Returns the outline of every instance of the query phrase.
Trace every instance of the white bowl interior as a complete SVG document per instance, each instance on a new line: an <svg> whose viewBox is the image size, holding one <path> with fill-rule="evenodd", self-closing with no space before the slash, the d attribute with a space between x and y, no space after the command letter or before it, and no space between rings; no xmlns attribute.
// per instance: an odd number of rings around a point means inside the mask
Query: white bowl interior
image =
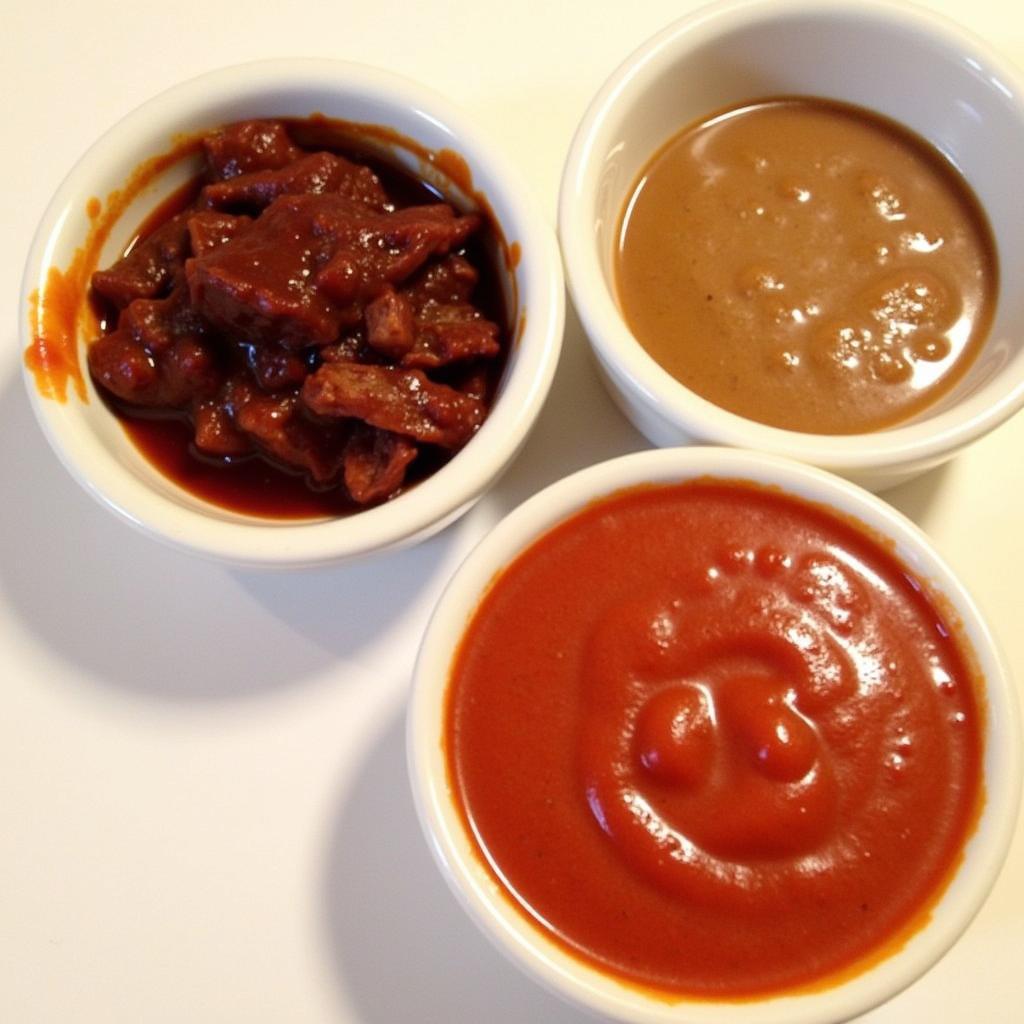
<svg viewBox="0 0 1024 1024"><path fill-rule="evenodd" d="M407 724L409 768L418 814L446 880L469 914L501 951L539 982L569 1000L618 1020L648 1024L805 1024L841 1021L875 1006L911 983L944 953L974 916L995 880L1012 838L1020 795L1021 743L1015 690L997 645L972 601L918 528L877 498L829 474L772 456L711 447L646 451L591 467L547 488L509 515L472 553L449 584L428 627L417 662ZM593 500L634 484L676 482L706 475L780 486L783 490L857 518L878 536L891 539L898 558L949 602L974 653L987 689L986 747L984 763L985 804L979 826L968 842L964 861L925 926L894 955L840 985L815 992L739 1003L698 1001L666 1002L617 982L567 955L519 912L487 871L454 803L448 780L443 746L445 698L453 654L484 590L497 572L540 535Z"/></svg>
<svg viewBox="0 0 1024 1024"><path fill-rule="evenodd" d="M793 454L842 471L865 463L914 458L931 462L969 440L1024 403L1024 254L1020 246L1022 211L1017 194L1024 171L1024 97L1019 78L979 41L920 9L893 3L832 3L809 0L746 0L702 9L653 38L618 69L592 103L573 145L563 182L560 226L571 289L604 368L616 386L633 392L633 402L649 404L666 423L639 424L658 444L688 436ZM700 400L668 375L634 341L616 307L612 263L621 212L641 172L656 151L683 128L724 109L757 99L793 95L830 98L861 105L901 122L936 146L965 176L987 212L995 235L1000 263L1000 297L990 337L981 355L951 393L907 423L869 435L827 438L762 427Z"/></svg>
<svg viewBox="0 0 1024 1024"><path fill-rule="evenodd" d="M375 69L336 61L262 61L200 76L149 101L108 131L71 171L42 220L26 269L21 314L23 329L29 324L29 294L44 286L49 267L66 268L89 231L88 200L121 189L133 171L147 159L172 149L177 138L245 118L320 114L353 123L385 126L415 144L411 150L396 142L379 145L389 158L437 184L458 207L471 209L480 195L490 207L508 246L516 245L523 258L504 266L503 281L513 344L495 403L478 435L440 471L389 503L340 519L292 522L246 516L206 503L165 478L141 455L101 401L86 374L87 401L79 401L72 391L64 403L41 397L30 374L26 378L36 414L63 463L91 493L151 535L197 553L248 565L299 566L346 558L416 541L444 526L471 505L519 449L546 396L560 349L564 310L560 260L552 233L542 220L517 173L457 109L419 85ZM195 171L196 163L183 160L147 184L115 224L97 261L100 268L114 262L146 214ZM467 195L423 155L450 150L464 158L472 175L472 195ZM78 338L79 358L84 373L87 338Z"/></svg>

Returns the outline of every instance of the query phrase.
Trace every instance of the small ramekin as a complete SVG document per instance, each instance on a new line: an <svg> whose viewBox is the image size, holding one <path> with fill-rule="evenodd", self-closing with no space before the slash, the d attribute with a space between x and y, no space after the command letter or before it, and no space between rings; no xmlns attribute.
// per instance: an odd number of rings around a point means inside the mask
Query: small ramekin
<svg viewBox="0 0 1024 1024"><path fill-rule="evenodd" d="M711 443L758 449L795 458L837 472L871 489L882 490L942 463L1024 406L1024 258L1019 184L1024 178L1024 79L981 40L935 14L910 4L869 0L733 0L701 9L666 28L629 56L605 83L588 108L571 145L560 189L559 230L570 292L611 394L636 427L655 444ZM665 142L687 126L730 106L783 94L830 98L864 106L899 121L932 143L963 173L987 212L996 238L1000 265L999 302L986 347L951 393L910 421L876 432L841 436L795 432L761 424L722 409L687 389L654 361L633 338L616 304L612 261L621 211L643 167Z"/></svg>
<svg viewBox="0 0 1024 1024"><path fill-rule="evenodd" d="M20 310L24 348L33 342L33 293L44 289L50 268L67 268L90 231L89 205L123 188L133 171L146 160L171 150L178 138L236 120L257 117L303 117L315 114L388 130L388 156L416 173L421 170L459 206L470 208L478 195L487 201L511 254L503 283L510 305L512 347L495 403L478 434L443 469L392 501L342 518L291 522L234 514L191 495L161 475L140 454L98 396L85 369L86 337L77 337L78 357L86 381L83 401L70 388L64 402L40 395L34 375L26 368L25 379L38 421L67 470L99 501L148 534L182 549L234 564L258 567L299 567L336 562L423 540L465 512L508 465L527 437L549 390L560 348L564 318L564 286L556 239L516 168L457 106L413 81L367 66L326 60L262 61L219 70L183 83L146 102L103 135L72 170L55 195L40 224L27 261ZM144 216L187 177L187 170L176 166L141 193L116 222L96 262L103 267L115 260ZM430 160L430 154L441 154L460 171L457 183L445 175L446 159ZM461 157L472 180L471 195L461 189L464 169L450 155Z"/></svg>
<svg viewBox="0 0 1024 1024"><path fill-rule="evenodd" d="M882 500L839 477L785 458L733 449L697 447L640 452L587 468L548 487L507 516L472 552L449 583L428 626L417 660L407 722L408 767L417 810L434 857L459 902L494 945L537 982L579 1007L627 1024L834 1024L868 1011L914 982L948 950L981 907L997 877L1013 837L1020 799L1021 737L1016 694L1006 662L974 602L919 528ZM887 958L834 985L777 997L722 1002L694 999L673 1002L617 981L567 954L520 911L488 870L459 810L450 785L444 748L446 694L454 656L471 616L494 577L537 538L591 502L633 485L673 483L703 477L750 481L828 507L861 522L947 604L973 654L985 688L984 806L952 881L933 908L926 924Z"/></svg>

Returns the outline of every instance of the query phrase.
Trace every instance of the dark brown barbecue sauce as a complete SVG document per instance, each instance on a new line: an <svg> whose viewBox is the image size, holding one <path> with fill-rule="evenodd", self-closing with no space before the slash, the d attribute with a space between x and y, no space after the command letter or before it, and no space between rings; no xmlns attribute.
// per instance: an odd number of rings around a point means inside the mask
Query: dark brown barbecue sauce
<svg viewBox="0 0 1024 1024"><path fill-rule="evenodd" d="M229 285L216 282L212 301L196 282L204 251L189 251L196 234L154 295L144 295L141 309L157 308L175 289L186 288L192 307L183 313L184 323L196 323L206 367L198 376L200 391L179 401L159 384L133 391L132 352L106 361L90 349L90 370L98 390L136 446L160 472L197 497L236 512L269 518L296 519L342 516L395 497L439 469L473 436L490 407L508 354L510 330L497 262L509 253L488 210L463 217L433 186L353 143L351 133L322 118L276 122L247 122L217 130L226 134L266 125L295 152L294 160L268 169L257 150L255 168L216 166L216 148L208 148L205 172L166 199L139 227L124 254L125 260L176 219L225 215L226 222L244 221L235 237L252 233L268 210L291 206L314 222L311 244L318 241L317 225L350 216L355 203L368 191L368 231L379 231L366 258L361 229L346 227L355 266L356 292L317 305L317 320L301 309L293 322L287 310L268 325L261 312L274 306L276 295L247 296L233 265L228 266ZM246 187L326 152L359 168L357 186L344 177L338 189L359 194L338 200L302 197L334 195L317 166L292 191L286 186L270 200L210 202L220 185L230 194L247 194ZM259 404L280 400L301 436L299 445L240 430L236 404L223 399L226 383L238 379ZM97 346L118 333L147 338L146 316L128 315L121 284L101 281L120 265L94 276L88 299L101 331ZM245 451L205 451L196 424L198 406L216 404L231 433L240 434ZM289 375L305 374L289 386L272 381L265 393L254 367L270 351ZM366 308L382 303L387 326L402 321L406 330L374 338ZM423 223L388 234L389 218L425 210ZM347 243L327 246L302 272L316 275ZM345 364L328 386L316 387L311 379L328 361ZM429 241L439 219L455 242ZM444 294L429 281L446 283L451 278L458 294ZM258 432L279 413L276 406L256 421ZM420 387L430 390L433 403L420 412ZM408 349L410 310L416 343ZM158 329L161 336L174 335L179 326ZM472 230L451 228L473 218ZM417 262L421 248L436 248ZM317 450L302 464L308 445ZM378 268L374 246L384 252Z"/></svg>

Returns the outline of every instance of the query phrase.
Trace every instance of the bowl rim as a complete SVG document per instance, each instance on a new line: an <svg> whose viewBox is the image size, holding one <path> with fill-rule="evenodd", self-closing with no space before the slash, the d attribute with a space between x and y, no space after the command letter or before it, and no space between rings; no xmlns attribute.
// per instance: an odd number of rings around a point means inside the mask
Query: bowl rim
<svg viewBox="0 0 1024 1024"><path fill-rule="evenodd" d="M1006 659L973 599L927 537L912 521L871 493L826 471L781 456L711 446L646 450L594 465L550 485L506 516L468 556L448 582L427 625L416 662L406 722L407 765L417 814L433 856L458 901L490 941L535 981L571 1003L630 1024L733 1024L828 1024L866 1012L909 986L946 953L981 908L997 879L1013 838L1021 796L1022 738L1017 698ZM641 989L616 981L566 953L527 921L488 871L454 804L443 748L444 710L450 665L459 640L491 581L521 552L549 530L597 499L635 485L671 483L702 477L751 481L833 509L864 524L870 533L893 542L895 555L951 608L974 655L985 686L984 806L959 868L932 911L929 922L884 959L830 987L739 1002L645 998Z"/></svg>
<svg viewBox="0 0 1024 1024"><path fill-rule="evenodd" d="M134 476L80 420L85 405L102 402L85 371L86 404L70 394L63 403L40 395L31 371L23 363L22 372L36 418L61 462L92 496L146 534L182 550L235 565L272 568L300 567L345 560L412 543L444 526L476 501L521 447L548 394L560 352L564 322L564 279L556 237L517 167L465 111L434 90L402 75L364 64L321 58L287 58L252 61L220 68L187 79L151 97L105 130L68 172L42 216L29 251L22 280L19 319L22 352L31 344L30 295L41 290L61 244L71 253L81 240L66 238L68 214L84 208L88 198L120 187L136 164L130 157L140 138L160 138L165 152L177 123L208 118L213 110L270 96L306 96L322 109L331 93L379 103L394 111L400 134L419 141L409 124L425 124L466 160L475 182L496 214L507 244L518 243L520 258L515 268L518 309L509 311L520 328L512 332L510 357L498 396L478 434L440 470L397 498L347 517L290 521L237 516L188 496L189 506L168 496L180 488L168 480L165 495ZM314 113L314 109L296 110L295 117ZM78 339L80 361L86 344Z"/></svg>
<svg viewBox="0 0 1024 1024"><path fill-rule="evenodd" d="M1024 123L1024 75L976 34L947 17L904 0L717 0L669 24L630 53L604 82L587 107L571 141L560 184L557 223L568 289L594 352L616 386L627 390L674 430L702 442L754 448L795 458L841 473L896 469L909 463L934 464L998 426L1024 406L1024 376L1014 382L997 377L949 409L878 431L836 435L789 430L751 420L718 406L687 388L668 373L634 339L619 311L597 253L590 210L598 179L594 150L601 132L618 104L638 98L663 67L677 63L690 49L753 23L797 16L839 16L877 23L881 29L907 28L938 47L965 53L981 67L994 88L1014 100Z"/></svg>

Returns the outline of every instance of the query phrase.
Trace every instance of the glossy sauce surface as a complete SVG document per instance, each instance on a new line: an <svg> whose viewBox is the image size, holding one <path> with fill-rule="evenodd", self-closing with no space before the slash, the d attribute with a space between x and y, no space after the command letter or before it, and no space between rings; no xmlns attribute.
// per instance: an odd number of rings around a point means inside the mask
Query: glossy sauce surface
<svg viewBox="0 0 1024 1024"><path fill-rule="evenodd" d="M819 100L779 99L730 110L679 134L648 164L623 213L615 269L620 306L635 337L663 368L697 393L728 410L770 425L811 433L842 434L877 430L909 418L938 400L961 378L983 343L993 316L997 284L995 245L983 213L966 184L938 152L900 126L854 107Z"/></svg>
<svg viewBox="0 0 1024 1024"><path fill-rule="evenodd" d="M667 994L738 998L818 983L874 957L918 926L950 876L980 806L981 725L977 689L953 628L902 565L861 530L821 509L751 485L714 481L624 491L583 511L536 542L497 578L470 623L452 668L445 739L451 784L485 862L521 909L569 951L611 974Z"/></svg>
<svg viewBox="0 0 1024 1024"><path fill-rule="evenodd" d="M151 465L191 494L220 507L254 516L283 520L311 520L352 514L359 510L344 489L334 486L313 487L303 474L252 453L232 458L213 458L195 448L193 427L187 415L174 411L140 409L100 393L135 445ZM407 204L439 200L439 194L425 183L401 172L367 152L358 150L354 153L364 165L370 166L391 192ZM170 195L147 216L125 248L126 253L176 215L195 204L204 182L197 177ZM483 276L478 294L495 316L505 317L497 274L482 246L472 246L472 255ZM304 144L338 145L338 127L334 122L313 119L290 122L291 130ZM438 470L448 459L442 452L424 451L406 473L405 491ZM90 312L102 331L112 330L116 323L116 312L94 294L89 296ZM493 394L498 367L489 374L488 389ZM472 183L467 171L458 181Z"/></svg>
<svg viewBox="0 0 1024 1024"><path fill-rule="evenodd" d="M66 269L50 268L46 283L29 298L32 339L23 356L42 396L65 402L71 385L80 401L88 400L78 350L84 337L89 373L105 404L121 418L130 437L157 469L199 498L246 515L303 520L354 512L392 499L437 470L470 440L490 411L512 339L503 283L518 261L518 245L507 245L485 197L477 191L465 160L452 150L430 151L386 127L313 117L238 121L180 141L172 150L143 163L107 201L88 200L89 234ZM140 191L171 166L194 155L203 168L198 177L158 206L114 265L96 268L110 231ZM458 211L438 191L442 182L476 207ZM409 155L419 163L415 175L404 164Z"/></svg>

